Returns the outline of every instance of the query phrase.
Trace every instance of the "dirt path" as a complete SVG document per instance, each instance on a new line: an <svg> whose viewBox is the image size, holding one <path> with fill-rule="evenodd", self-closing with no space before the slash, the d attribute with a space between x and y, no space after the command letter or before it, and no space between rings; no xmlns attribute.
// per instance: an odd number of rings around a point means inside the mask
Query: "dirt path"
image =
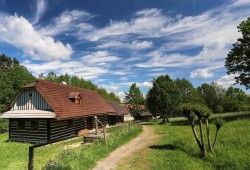
<svg viewBox="0 0 250 170"><path fill-rule="evenodd" d="M141 135L135 138L128 143L118 148L114 151L106 158L105 158L97 163L96 167L91 170L108 170L115 169L121 160L131 155L137 151L141 149L151 145L154 143L158 136L154 133L154 130L152 126L148 125L143 125L143 131Z"/></svg>

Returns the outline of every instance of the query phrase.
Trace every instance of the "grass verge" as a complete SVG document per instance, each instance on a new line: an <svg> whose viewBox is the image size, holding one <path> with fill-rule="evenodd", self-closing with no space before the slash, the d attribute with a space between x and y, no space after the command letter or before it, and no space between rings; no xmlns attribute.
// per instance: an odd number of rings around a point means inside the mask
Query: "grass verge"
<svg viewBox="0 0 250 170"><path fill-rule="evenodd" d="M3 133L5 134L0 134L0 169L3 170L11 170L15 169L22 170L26 170L28 167L28 149L31 144L18 142L6 142L8 139L8 133ZM57 156L68 146L76 143L80 143L82 140L82 138L75 138L68 140L64 141L38 148L35 149L34 158L34 169L41 169L50 159L54 159Z"/></svg>
<svg viewBox="0 0 250 170"><path fill-rule="evenodd" d="M50 170L68 170L72 169L77 170L83 170L93 168L98 160L107 156L111 152L120 146L131 140L133 138L139 135L142 131L142 127L138 124L134 124L131 128L131 130L128 129L128 127L122 126L118 126L107 130L107 132L111 133L112 131L112 136L108 139L108 143L106 146L103 140L97 141L92 144L87 145L83 145L77 148L73 149L69 149L64 151L55 159L49 161L43 168L43 169Z"/></svg>

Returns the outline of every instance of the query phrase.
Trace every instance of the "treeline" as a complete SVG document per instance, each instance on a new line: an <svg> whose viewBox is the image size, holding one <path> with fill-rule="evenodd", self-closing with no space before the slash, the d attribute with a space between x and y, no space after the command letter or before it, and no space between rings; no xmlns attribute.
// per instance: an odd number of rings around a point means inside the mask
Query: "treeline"
<svg viewBox="0 0 250 170"><path fill-rule="evenodd" d="M200 87L194 88L193 86L189 81L183 78L184 79L176 79L175 82L176 84L179 88L181 92L181 99L182 97L181 103L198 103L206 105L209 108L215 113L232 112L242 111L246 111L250 110L250 96L249 96L242 90L238 88L233 87L225 88L215 82L213 82L210 84L204 83L199 86Z"/></svg>
<svg viewBox="0 0 250 170"><path fill-rule="evenodd" d="M144 104L150 112L154 115L161 115L164 119L173 116L182 116L182 113L180 113L180 107L184 105L189 104L193 106L199 106L210 109L215 113L231 112L246 111L250 111L250 97L241 89L232 87L224 88L216 82L212 82L211 84L203 83L199 87L195 88L189 81L184 78L178 78L175 80L172 79L168 75L160 76L152 81L153 86L149 90L146 95L145 100L139 88L135 83L131 85L129 91L125 93L125 98L124 102L130 104L130 111L133 116L137 116L142 110L141 105Z"/></svg>
<svg viewBox="0 0 250 170"><path fill-rule="evenodd" d="M49 72L45 77L42 73L39 75L39 79L43 79L52 82L60 83L64 83L68 85L73 86L90 90L97 91L105 100L110 101L115 101L120 103L120 99L112 92L107 92L106 89L99 87L93 83L89 80L86 80L82 78L80 78L76 76L71 76L67 74L58 76L52 71L53 72Z"/></svg>

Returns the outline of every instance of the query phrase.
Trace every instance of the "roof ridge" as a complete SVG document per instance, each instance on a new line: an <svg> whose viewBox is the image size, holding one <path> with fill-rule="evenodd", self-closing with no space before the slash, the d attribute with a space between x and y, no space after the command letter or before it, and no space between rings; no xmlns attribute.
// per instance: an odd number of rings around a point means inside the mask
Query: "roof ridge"
<svg viewBox="0 0 250 170"><path fill-rule="evenodd" d="M73 88L78 89L83 89L87 91L99 93L97 91L93 90L85 89L87 88L78 87L70 85L61 84L56 82L52 82L45 80L41 79L37 79L35 82L35 85L36 84L40 82L51 84L63 86L66 87L64 86ZM34 83L30 83L33 84L34 84Z"/></svg>

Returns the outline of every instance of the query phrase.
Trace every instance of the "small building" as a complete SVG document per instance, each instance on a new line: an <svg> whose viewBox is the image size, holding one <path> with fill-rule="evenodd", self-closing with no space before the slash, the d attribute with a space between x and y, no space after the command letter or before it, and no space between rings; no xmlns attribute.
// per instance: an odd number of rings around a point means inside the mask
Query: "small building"
<svg viewBox="0 0 250 170"><path fill-rule="evenodd" d="M109 102L108 102L114 109L116 112L115 114L108 114L107 118L109 126L110 125L114 125L118 123L122 123L124 122L124 118L128 113L129 115L129 111L122 106L121 104L116 102L111 101Z"/></svg>
<svg viewBox="0 0 250 170"><path fill-rule="evenodd" d="M140 111L139 116L136 116L135 119L138 120L148 120L153 118L153 115L148 111L145 110L141 112Z"/></svg>
<svg viewBox="0 0 250 170"><path fill-rule="evenodd" d="M126 115L124 115L124 117L125 121L136 120L145 120L152 119L153 117L153 115L148 111L144 105L140 105L139 107L141 108L142 112L140 112L138 116L132 116L131 113L130 113ZM131 106L130 104L121 104L122 106L126 108L127 111L128 109L128 112Z"/></svg>
<svg viewBox="0 0 250 170"><path fill-rule="evenodd" d="M116 114L116 112L97 92L93 91L61 84L40 80L38 80L31 84L24 86L17 94L11 105L10 111L0 114L0 118L4 118L9 119L9 141L17 141L35 143L40 143L47 142L51 140L63 139L63 138L76 136L78 131L84 129L91 129L95 127L94 120L94 116L97 116L99 120L105 124L107 121L108 114Z"/></svg>
<svg viewBox="0 0 250 170"><path fill-rule="evenodd" d="M124 121L133 121L134 119L134 118L129 111L129 105L127 104L120 104L121 106L127 110L127 114L124 115Z"/></svg>

